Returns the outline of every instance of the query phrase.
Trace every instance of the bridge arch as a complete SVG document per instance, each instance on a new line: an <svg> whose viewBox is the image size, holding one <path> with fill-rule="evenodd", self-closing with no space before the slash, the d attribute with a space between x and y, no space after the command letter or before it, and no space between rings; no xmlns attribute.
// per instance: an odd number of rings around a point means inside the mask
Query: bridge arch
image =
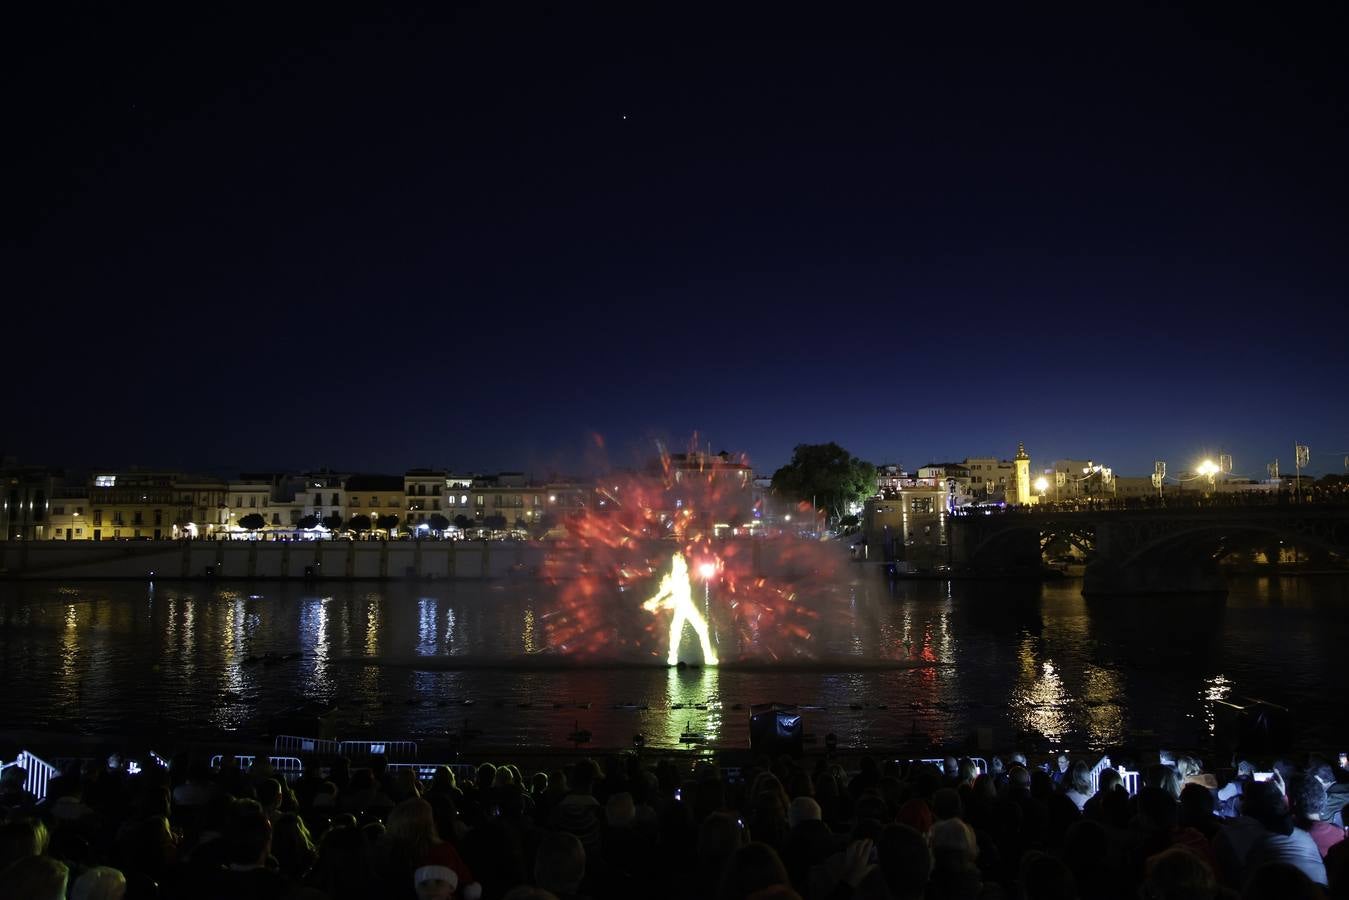
<svg viewBox="0 0 1349 900"><path fill-rule="evenodd" d="M1154 536L1134 548L1119 562L1122 567L1130 567L1192 546L1197 543L1218 545L1222 539L1240 535L1265 536L1307 547L1314 547L1340 557L1349 556L1349 543L1338 528L1325 535L1317 530L1304 530L1293 527L1291 523L1254 521L1196 522Z"/></svg>
<svg viewBox="0 0 1349 900"><path fill-rule="evenodd" d="M1047 540L1056 537L1063 537L1086 554L1095 548L1095 532L1093 523L1084 521L1050 520L1027 517L1011 523L999 522L998 526L986 530L968 552L967 563L976 566L981 558L991 556L999 546L1033 535L1042 554Z"/></svg>

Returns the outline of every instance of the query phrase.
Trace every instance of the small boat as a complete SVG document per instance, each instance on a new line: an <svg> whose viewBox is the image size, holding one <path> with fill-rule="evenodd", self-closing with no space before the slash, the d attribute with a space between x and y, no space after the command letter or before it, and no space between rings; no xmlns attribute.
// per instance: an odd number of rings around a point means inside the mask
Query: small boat
<svg viewBox="0 0 1349 900"><path fill-rule="evenodd" d="M680 735L679 742L682 744L689 744L702 743L706 741L704 733L692 731L690 722Z"/></svg>

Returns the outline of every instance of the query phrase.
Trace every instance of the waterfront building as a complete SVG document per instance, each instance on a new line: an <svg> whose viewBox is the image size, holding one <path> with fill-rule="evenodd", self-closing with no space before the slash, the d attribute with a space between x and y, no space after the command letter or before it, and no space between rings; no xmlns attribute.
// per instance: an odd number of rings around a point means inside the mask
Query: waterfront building
<svg viewBox="0 0 1349 900"><path fill-rule="evenodd" d="M1016 502L1016 462L995 457L972 457L965 459L962 465L969 472L969 497L976 502Z"/></svg>
<svg viewBox="0 0 1349 900"><path fill-rule="evenodd" d="M88 513L89 509L89 493L87 485L58 483L53 488L53 493L48 505L48 523L44 533L47 538L53 540L92 540L92 534L90 527L91 518Z"/></svg>
<svg viewBox="0 0 1349 900"><path fill-rule="evenodd" d="M364 514L370 519L371 530L388 535L403 525L407 512L406 477L372 474L357 474L349 477L346 482L348 520ZM382 518L387 522L390 518L394 520L387 528L381 528L379 523Z"/></svg>
<svg viewBox="0 0 1349 900"><path fill-rule="evenodd" d="M932 483L914 481L866 500L862 521L865 544L864 555L869 560L902 562L906 568L917 570L931 570L947 563L948 549L947 518L951 503L951 494L947 483L939 479Z"/></svg>
<svg viewBox="0 0 1349 900"><path fill-rule="evenodd" d="M0 532L6 540L41 540L47 537L50 500L62 478L62 471L38 466L20 466L12 463L0 468Z"/></svg>
<svg viewBox="0 0 1349 900"><path fill-rule="evenodd" d="M89 526L93 540L124 539L156 540L172 538L179 509L174 486L177 477L175 473L135 470L116 472L104 470L93 475L88 486L92 520Z"/></svg>
<svg viewBox="0 0 1349 900"><path fill-rule="evenodd" d="M203 476L179 474L172 483L177 499L177 512L174 525L176 537L209 539L226 529L230 522L227 498L229 485L225 480Z"/></svg>
<svg viewBox="0 0 1349 900"><path fill-rule="evenodd" d="M294 506L298 509L297 521L313 516L324 528L324 520L346 522L348 517L345 483L349 475L323 470L305 473L294 481Z"/></svg>
<svg viewBox="0 0 1349 900"><path fill-rule="evenodd" d="M403 477L403 486L406 510L404 520L407 527L412 528L427 523L430 516L439 514L452 521L452 516L447 514L444 504L448 475L447 471L420 468L408 470Z"/></svg>

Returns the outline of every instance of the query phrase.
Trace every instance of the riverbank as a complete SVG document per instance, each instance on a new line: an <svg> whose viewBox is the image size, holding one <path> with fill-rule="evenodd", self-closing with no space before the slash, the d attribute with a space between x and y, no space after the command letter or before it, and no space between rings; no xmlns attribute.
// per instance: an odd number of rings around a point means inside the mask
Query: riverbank
<svg viewBox="0 0 1349 900"><path fill-rule="evenodd" d="M335 540L327 541L199 541L0 542L0 578L15 580L80 581L109 580L292 580L297 581L410 579L414 580L487 579L536 574L542 570L549 549L541 543L518 541L359 541Z"/></svg>

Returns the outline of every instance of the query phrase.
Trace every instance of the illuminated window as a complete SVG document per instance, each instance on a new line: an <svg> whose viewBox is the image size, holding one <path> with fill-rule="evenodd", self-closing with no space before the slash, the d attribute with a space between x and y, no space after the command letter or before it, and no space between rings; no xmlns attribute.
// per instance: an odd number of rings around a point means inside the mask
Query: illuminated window
<svg viewBox="0 0 1349 900"><path fill-rule="evenodd" d="M116 479L116 475L96 475L94 481L96 487L111 487L115 486Z"/></svg>

